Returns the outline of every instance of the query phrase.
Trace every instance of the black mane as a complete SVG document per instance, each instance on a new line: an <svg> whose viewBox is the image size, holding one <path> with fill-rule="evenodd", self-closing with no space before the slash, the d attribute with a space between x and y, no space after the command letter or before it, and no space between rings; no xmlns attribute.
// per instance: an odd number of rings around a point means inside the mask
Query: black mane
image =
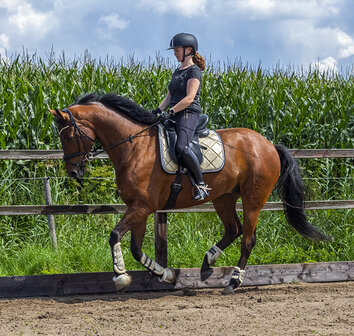
<svg viewBox="0 0 354 336"><path fill-rule="evenodd" d="M104 94L96 93L90 93L78 97L72 105L88 105L97 102L102 104L106 107L118 112L122 113L130 117L136 121L145 124L150 125L156 122L156 116L133 101L125 97L120 96L114 93L108 93Z"/></svg>

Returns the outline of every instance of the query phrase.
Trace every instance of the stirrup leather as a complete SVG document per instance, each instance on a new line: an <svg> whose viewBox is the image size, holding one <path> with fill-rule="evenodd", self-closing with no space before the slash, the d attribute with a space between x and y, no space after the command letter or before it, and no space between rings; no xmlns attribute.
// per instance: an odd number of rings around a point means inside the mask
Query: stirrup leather
<svg viewBox="0 0 354 336"><path fill-rule="evenodd" d="M204 198L210 195L209 191L213 190L206 185L194 185L194 186L196 189L194 195L193 200L204 200Z"/></svg>

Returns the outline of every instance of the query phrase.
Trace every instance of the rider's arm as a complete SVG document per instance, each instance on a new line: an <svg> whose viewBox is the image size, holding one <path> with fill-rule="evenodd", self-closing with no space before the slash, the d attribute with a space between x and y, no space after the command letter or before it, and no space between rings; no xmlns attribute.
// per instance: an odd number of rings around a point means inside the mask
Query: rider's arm
<svg viewBox="0 0 354 336"><path fill-rule="evenodd" d="M158 107L162 111L168 108L170 103L171 97L169 90L166 96L162 101Z"/></svg>
<svg viewBox="0 0 354 336"><path fill-rule="evenodd" d="M175 105L172 107L175 112L176 113L183 110L189 106L193 101L198 90L200 83L199 79L195 78L192 78L187 81L187 95Z"/></svg>

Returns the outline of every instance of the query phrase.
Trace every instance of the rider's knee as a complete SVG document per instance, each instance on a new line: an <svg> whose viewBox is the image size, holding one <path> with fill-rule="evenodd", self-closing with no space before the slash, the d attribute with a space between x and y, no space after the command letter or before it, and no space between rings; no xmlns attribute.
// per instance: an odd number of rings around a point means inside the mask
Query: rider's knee
<svg viewBox="0 0 354 336"><path fill-rule="evenodd" d="M177 154L182 155L183 155L185 146L184 144L178 144L177 142L176 146L176 150Z"/></svg>

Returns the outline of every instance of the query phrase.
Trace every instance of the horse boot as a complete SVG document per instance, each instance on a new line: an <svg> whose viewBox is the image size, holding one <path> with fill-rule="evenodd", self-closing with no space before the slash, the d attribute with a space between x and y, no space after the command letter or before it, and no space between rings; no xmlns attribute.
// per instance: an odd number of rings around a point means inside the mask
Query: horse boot
<svg viewBox="0 0 354 336"><path fill-rule="evenodd" d="M195 192L193 198L194 201L202 200L206 197L210 195L209 192L210 188L207 188L203 179L202 173L201 171L199 162L196 156L191 149L187 146L185 146L181 154L182 161L185 166L193 176L194 178L196 183L195 188L196 186Z"/></svg>

